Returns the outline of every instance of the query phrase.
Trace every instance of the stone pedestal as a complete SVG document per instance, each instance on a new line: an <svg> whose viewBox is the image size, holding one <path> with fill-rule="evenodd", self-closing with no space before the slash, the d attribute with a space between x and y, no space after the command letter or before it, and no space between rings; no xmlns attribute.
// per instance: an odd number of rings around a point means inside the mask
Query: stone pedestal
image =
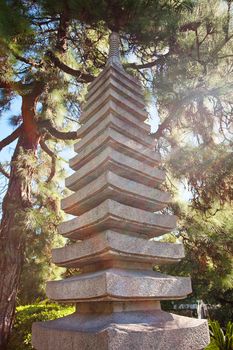
<svg viewBox="0 0 233 350"><path fill-rule="evenodd" d="M33 346L38 350L86 350L90 349L107 350L147 350L151 349L166 350L201 350L209 343L207 322L166 313L160 309L160 300L183 299L191 292L191 278L169 276L153 271L153 266L177 262L185 256L182 244L164 243L150 239L164 234L175 228L176 220L175 216L156 213L166 207L171 197L159 188L166 174L159 169L160 157L154 150L154 141L149 134L149 128L144 122L147 118L142 92L139 83L124 71L119 60L117 43L119 39L116 34L112 34L108 64L98 78L90 85L86 103L80 121L82 125L77 134L78 141L74 148L77 154L69 163L74 172L66 181L66 186L75 192L62 201L62 207L65 212L78 217L60 224L60 234L78 242L53 250L53 262L59 266L79 268L81 273L76 276L59 281L52 281L47 283L47 295L54 301L77 303L77 313L54 321L34 323L33 328Z"/></svg>
<svg viewBox="0 0 233 350"><path fill-rule="evenodd" d="M207 343L208 325L200 320L171 314L161 311L156 303L150 302L139 303L138 310L135 304L129 306L125 303L118 305L115 310L106 306L106 302L98 302L98 309L92 308L88 310L82 309L70 316L55 320L38 324L34 324L34 333L33 342L40 349L52 350L57 349L68 350L72 349L89 350L97 349L102 350L142 350L147 349L166 350L173 350L204 349Z"/></svg>

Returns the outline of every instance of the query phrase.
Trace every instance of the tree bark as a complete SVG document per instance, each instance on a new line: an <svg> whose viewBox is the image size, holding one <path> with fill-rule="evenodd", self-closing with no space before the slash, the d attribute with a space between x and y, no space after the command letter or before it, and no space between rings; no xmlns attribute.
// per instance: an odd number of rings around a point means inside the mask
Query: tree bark
<svg viewBox="0 0 233 350"><path fill-rule="evenodd" d="M42 91L42 85L37 83L29 94L23 96L22 103L22 110L23 122L22 129L11 162L11 166L10 175L7 192L3 200L2 211L2 217L0 229L0 324L0 350L6 350L6 345L9 339L14 319L16 300L24 257L24 250L27 234L27 219L28 209L31 208L31 190L33 175L33 168L30 161L27 157L35 156L36 151L40 140L40 134L39 134L35 117L36 113L36 103Z"/></svg>
<svg viewBox="0 0 233 350"><path fill-rule="evenodd" d="M19 138L12 160L11 170L8 189L3 201L3 214L1 223L0 238L0 269L1 273L0 286L0 350L4 350L8 341L14 319L16 299L24 257L24 250L27 233L27 211L31 206L31 185L33 173L33 168L29 165L25 167L20 158L23 152L28 152L35 149L36 145L31 143L23 134Z"/></svg>

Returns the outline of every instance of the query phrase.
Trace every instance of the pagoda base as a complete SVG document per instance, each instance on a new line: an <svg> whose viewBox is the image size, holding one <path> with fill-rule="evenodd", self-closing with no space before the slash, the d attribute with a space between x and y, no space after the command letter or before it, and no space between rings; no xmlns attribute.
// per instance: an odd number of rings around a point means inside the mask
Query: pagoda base
<svg viewBox="0 0 233 350"><path fill-rule="evenodd" d="M208 325L206 320L200 320L177 315L154 309L145 311L127 311L108 313L101 313L77 312L66 317L51 321L45 322L38 322L33 324L32 344L35 349L42 350L113 350L202 350L208 345L209 341Z"/></svg>

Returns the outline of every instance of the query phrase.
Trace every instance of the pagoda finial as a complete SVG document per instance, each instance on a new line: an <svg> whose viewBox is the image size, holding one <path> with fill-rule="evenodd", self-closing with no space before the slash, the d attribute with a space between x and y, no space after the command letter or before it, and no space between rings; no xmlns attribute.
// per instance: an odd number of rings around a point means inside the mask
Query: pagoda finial
<svg viewBox="0 0 233 350"><path fill-rule="evenodd" d="M123 69L120 58L120 53L119 49L120 43L120 37L118 33L117 32L113 32L110 34L109 41L109 55L107 63L107 65L116 65Z"/></svg>

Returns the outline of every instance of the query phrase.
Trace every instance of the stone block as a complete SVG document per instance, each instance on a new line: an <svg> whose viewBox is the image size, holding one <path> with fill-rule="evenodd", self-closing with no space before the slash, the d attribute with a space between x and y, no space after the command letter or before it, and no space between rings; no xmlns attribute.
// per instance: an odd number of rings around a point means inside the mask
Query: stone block
<svg viewBox="0 0 233 350"><path fill-rule="evenodd" d="M105 149L103 148L111 147L119 152L153 167L154 166L159 164L160 160L159 154L145 146L129 138L108 126L97 138L92 139L75 157L71 159L69 164L73 169L77 169L81 167L92 159L96 157L100 150Z"/></svg>
<svg viewBox="0 0 233 350"><path fill-rule="evenodd" d="M175 228L176 224L176 217L172 215L156 214L140 209L121 204L112 200L107 199L98 206L83 214L80 217L69 220L59 225L59 232L66 237L79 240L91 236L97 232L99 232L110 229L117 230L126 234L150 238L156 237L168 232Z"/></svg>
<svg viewBox="0 0 233 350"><path fill-rule="evenodd" d="M109 89L109 90L102 94L102 96L95 102L91 105L90 105L88 109L83 111L81 116L80 117L80 121L81 123L85 122L92 117L109 101L113 101L123 109L135 116L140 120L143 122L144 121L148 118L148 115L146 111L137 107L137 106L126 97L125 96L120 94L121 93L112 88Z"/></svg>
<svg viewBox="0 0 233 350"><path fill-rule="evenodd" d="M144 96L141 86L141 84L135 81L135 79L132 80L132 76L123 74L126 72L120 72L120 70L116 67L111 66L113 67L110 67L106 68L104 76L100 75L101 79L98 78L92 83L88 86L88 92L86 96L86 100L87 100L94 94L98 91L105 82L111 78L112 79L113 79L120 84L133 93L137 96L138 96L142 99Z"/></svg>
<svg viewBox="0 0 233 350"><path fill-rule="evenodd" d="M46 322L38 322L33 324L33 346L38 350L69 350L74 349L87 350L91 350L95 349L100 350L203 350L209 343L208 325L206 320L199 320L167 313L159 310L152 311L124 312L102 315L104 314L79 314L78 312L64 318Z"/></svg>
<svg viewBox="0 0 233 350"><path fill-rule="evenodd" d="M152 167L124 154L119 152L108 146L104 149L100 149L95 158L92 159L81 167L76 169L77 171L66 179L66 187L74 191L78 190L97 178L105 171L110 170L118 175L126 178L140 183L149 186L154 187L156 186L165 180L165 172L157 168Z"/></svg>
<svg viewBox="0 0 233 350"><path fill-rule="evenodd" d="M191 293L191 281L189 277L175 277L162 274L157 272L145 270L129 270L110 268L110 269L98 271L97 272L85 273L59 281L51 281L47 283L46 292L47 295L50 299L58 301L67 301L71 302L80 301L116 300L123 301L130 299L131 300L169 300L182 299Z"/></svg>
<svg viewBox="0 0 233 350"><path fill-rule="evenodd" d="M52 261L59 266L80 268L89 264L96 264L107 260L122 261L126 262L127 268L129 268L129 262L138 262L141 264L147 262L150 266L174 263L180 261L184 256L184 250L182 244L167 243L135 237L125 235L118 232L108 230L95 235L89 239L65 246L65 247L52 250Z"/></svg>
<svg viewBox="0 0 233 350"><path fill-rule="evenodd" d="M111 76L118 80L122 82L127 86L138 94L142 96L143 95L142 88L140 82L123 70L120 69L116 66L109 66L104 69L99 75L88 87L88 92L87 96L89 96L94 93L100 87L104 80Z"/></svg>
<svg viewBox="0 0 233 350"><path fill-rule="evenodd" d="M88 145L96 138L102 134L107 128L111 128L121 134L131 139L136 142L141 144L145 147L147 147L150 149L155 150L155 141L153 137L146 132L135 127L131 124L125 121L120 119L112 113L109 113L98 125L88 132L82 133L82 137L74 146L74 151L79 152Z"/></svg>
<svg viewBox="0 0 233 350"><path fill-rule="evenodd" d="M61 207L66 213L78 216L100 204L107 199L112 199L120 203L152 212L158 211L164 208L168 203L170 199L170 195L167 193L159 190L139 183L122 177L110 171L106 171L96 179L84 187L76 191L76 192L65 198L61 202Z"/></svg>
<svg viewBox="0 0 233 350"><path fill-rule="evenodd" d="M118 79L110 75L107 79L104 80L100 86L96 89L94 93L88 95L83 110L86 111L88 110L90 106L100 100L101 96L103 96L106 92L108 93L111 89L115 91L115 92L126 99L140 109L144 109L145 108L145 104L143 98L143 96L136 91L138 90L133 89L129 89L127 85L125 87L125 85L122 80Z"/></svg>
<svg viewBox="0 0 233 350"><path fill-rule="evenodd" d="M129 112L124 109L123 109L113 101L110 100L105 104L88 120L77 130L77 139L81 138L89 132L93 130L110 114L114 115L115 116L120 120L131 125L135 128L142 132L144 132L148 134L150 133L150 127L149 125L145 123L140 121L137 117L133 115ZM80 123L83 118L82 117L81 119L82 113L80 117Z"/></svg>

